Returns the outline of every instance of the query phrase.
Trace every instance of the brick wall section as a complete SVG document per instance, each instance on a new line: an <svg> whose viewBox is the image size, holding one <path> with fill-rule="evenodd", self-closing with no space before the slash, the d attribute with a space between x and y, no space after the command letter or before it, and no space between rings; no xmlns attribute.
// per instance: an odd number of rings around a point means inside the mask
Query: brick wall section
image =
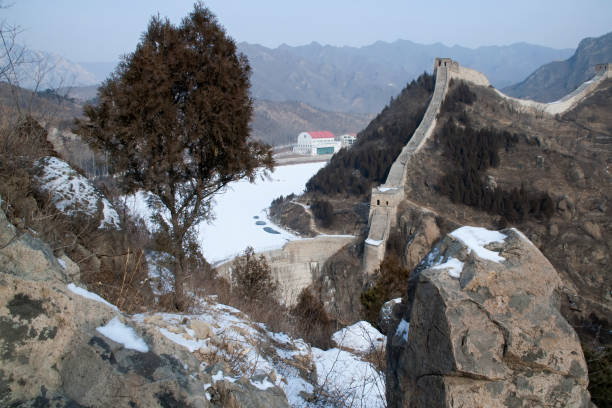
<svg viewBox="0 0 612 408"><path fill-rule="evenodd" d="M460 67L456 62L449 59L436 58L434 65L434 71L436 78L434 92L427 109L421 122L410 140L404 147L392 165L385 183L373 189L371 196L369 223L369 233L364 246L363 271L365 275L372 275L380 265L384 256L389 232L396 222L398 205L404 198L404 189L406 173L406 165L413 155L419 151L433 132L436 125L436 119L445 96L452 71L459 71Z"/></svg>
<svg viewBox="0 0 612 408"><path fill-rule="evenodd" d="M269 263L273 277L279 282L282 299L288 305L294 305L302 289L308 287L318 276L320 269L328 259L346 245L355 241L355 237L347 235L328 236L322 235L313 238L290 241L281 248L257 253L257 255L263 255ZM219 276L231 281L231 271L232 259L216 267Z"/></svg>

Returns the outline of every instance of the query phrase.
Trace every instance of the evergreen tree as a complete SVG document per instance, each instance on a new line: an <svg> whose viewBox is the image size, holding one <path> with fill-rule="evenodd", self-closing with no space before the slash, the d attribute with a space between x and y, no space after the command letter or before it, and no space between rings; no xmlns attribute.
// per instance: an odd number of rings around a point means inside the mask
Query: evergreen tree
<svg viewBox="0 0 612 408"><path fill-rule="evenodd" d="M186 255L195 242L190 238L197 223L209 217L212 196L231 182L245 177L253 181L258 167L273 168L273 161L270 146L249 140L249 124L253 109L249 93L250 67L245 56L237 51L235 42L227 36L214 15L200 3L196 3L192 12L177 26L158 16L153 17L134 52L124 57L112 75L103 83L98 92L99 105L85 107L86 120L76 121L76 131L96 148L110 153L112 167L120 174L126 193L141 190L151 193L150 207L156 210L155 220L161 233L167 237L168 249L175 259L175 303L178 309L184 308L183 286L186 278Z"/></svg>

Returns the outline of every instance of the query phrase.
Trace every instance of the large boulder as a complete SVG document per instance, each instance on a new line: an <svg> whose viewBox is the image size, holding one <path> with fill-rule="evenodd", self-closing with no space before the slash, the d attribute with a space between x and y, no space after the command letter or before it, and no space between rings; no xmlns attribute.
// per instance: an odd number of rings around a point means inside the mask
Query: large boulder
<svg viewBox="0 0 612 408"><path fill-rule="evenodd" d="M0 406L31 407L78 407L82 406L149 407L288 407L287 398L279 387L268 381L264 390L254 379L233 383L227 380L223 371L212 374L192 352L164 336L160 328L124 314L98 296L70 282L72 275L78 275L77 267L65 255L57 261L48 245L28 233L20 235L0 210Z"/></svg>
<svg viewBox="0 0 612 408"><path fill-rule="evenodd" d="M560 313L557 293L561 286L561 280L553 267L534 245L517 230L509 229L498 232L472 227L462 227L443 238L424 259L411 277L411 287L400 309L402 313L389 332L387 351L387 397L388 407L592 407L587 389L588 380L586 364L577 334Z"/></svg>

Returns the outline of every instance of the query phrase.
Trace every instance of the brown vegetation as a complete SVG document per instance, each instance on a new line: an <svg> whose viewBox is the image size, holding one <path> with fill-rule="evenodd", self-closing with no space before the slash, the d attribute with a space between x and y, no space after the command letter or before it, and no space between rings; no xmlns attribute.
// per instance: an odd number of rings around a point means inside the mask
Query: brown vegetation
<svg viewBox="0 0 612 408"><path fill-rule="evenodd" d="M147 30L134 52L126 56L114 73L100 88L98 105L85 107L86 120L78 120L76 131L97 149L109 153L113 170L122 173L124 192L147 191L151 193L150 207L154 210L158 233L166 237L167 251L174 257L175 303L179 311L186 308L184 289L188 256L198 246L193 237L193 227L210 215L212 197L229 183L243 178L254 179L257 167L273 168L270 146L249 140L249 123L252 113L252 101L249 94L250 67L245 56L237 52L235 41L227 36L214 15L200 3L196 3L192 12L177 26L158 16L151 19Z"/></svg>

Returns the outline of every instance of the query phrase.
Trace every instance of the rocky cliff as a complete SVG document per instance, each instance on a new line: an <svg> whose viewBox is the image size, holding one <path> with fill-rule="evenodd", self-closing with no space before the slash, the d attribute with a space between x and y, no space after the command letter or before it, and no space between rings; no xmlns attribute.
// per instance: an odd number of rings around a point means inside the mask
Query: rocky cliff
<svg viewBox="0 0 612 408"><path fill-rule="evenodd" d="M29 407L80 407L84 406L149 407L256 407L288 407L287 400L282 390L267 376L254 372L252 376L233 377L224 365L203 364L198 354L168 339L171 332L181 333L181 322L192 327L193 339L214 337L209 326L193 317L185 317L173 326L159 316L135 318L125 315L98 296L71 283L79 274L79 267L64 256L58 260L46 244L29 233L17 232L0 210L0 406ZM186 334L181 338L185 341L192 335Z"/></svg>
<svg viewBox="0 0 612 408"><path fill-rule="evenodd" d="M517 230L488 231L482 228L462 227L450 233L434 246L413 273L411 287L399 306L401 319L396 320L390 329L387 350L387 398L389 407L592 407L587 389L587 368L577 334L560 313L558 295L562 282L554 268L536 247Z"/></svg>

